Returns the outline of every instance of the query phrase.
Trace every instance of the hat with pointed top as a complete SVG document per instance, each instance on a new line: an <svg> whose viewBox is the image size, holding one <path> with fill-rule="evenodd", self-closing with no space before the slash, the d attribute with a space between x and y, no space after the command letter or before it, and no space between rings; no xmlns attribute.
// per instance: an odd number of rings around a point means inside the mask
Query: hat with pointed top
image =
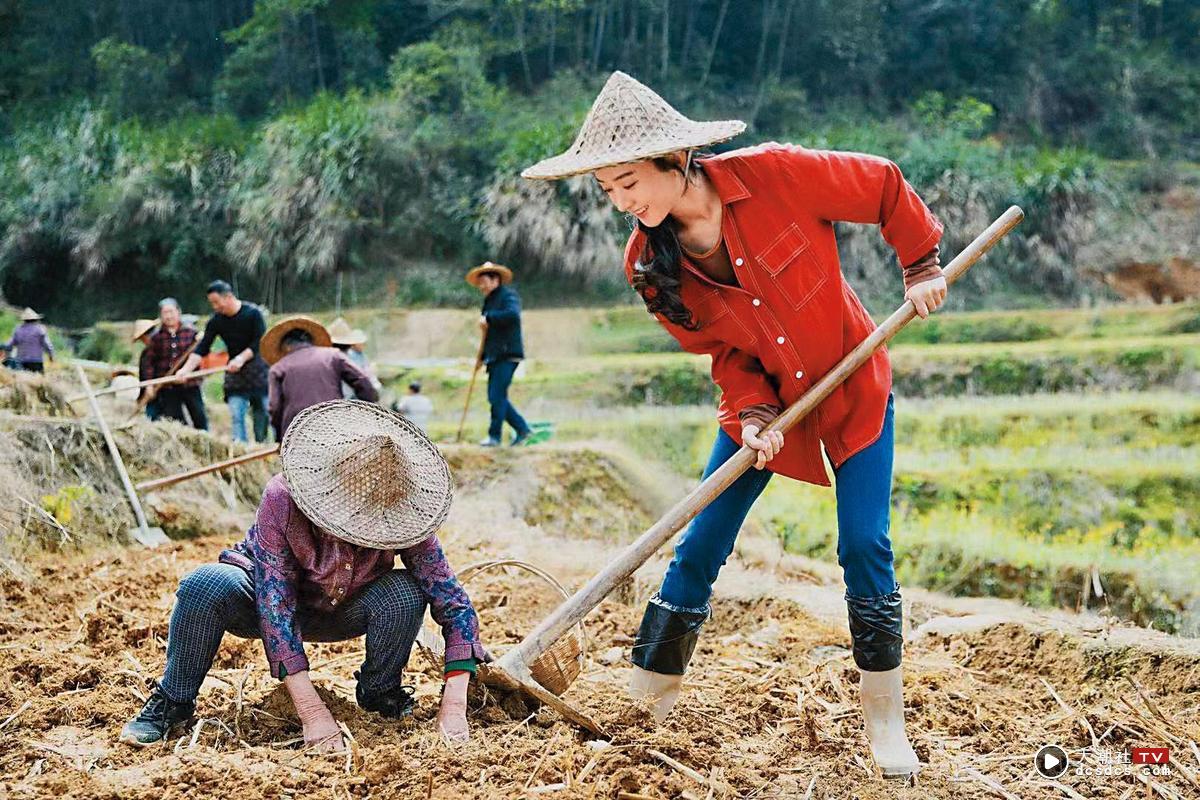
<svg viewBox="0 0 1200 800"><path fill-rule="evenodd" d="M284 477L296 506L313 525L337 538L363 547L394 550L413 546L433 535L448 516L454 492L448 464L432 441L412 422L375 404L354 400L334 400L308 407L294 417L279 447Z"/></svg>
<svg viewBox="0 0 1200 800"><path fill-rule="evenodd" d="M731 139L745 130L745 123L738 120L698 122L685 117L651 89L625 73L617 71L611 75L593 104L573 144L563 153L539 162L520 173L527 179L553 180L589 172L603 167L661 156L678 151L702 147Z"/></svg>
<svg viewBox="0 0 1200 800"><path fill-rule="evenodd" d="M352 329L343 317L338 317L329 325L327 329L334 345L351 346L365 344L367 340L365 332L357 329Z"/></svg>

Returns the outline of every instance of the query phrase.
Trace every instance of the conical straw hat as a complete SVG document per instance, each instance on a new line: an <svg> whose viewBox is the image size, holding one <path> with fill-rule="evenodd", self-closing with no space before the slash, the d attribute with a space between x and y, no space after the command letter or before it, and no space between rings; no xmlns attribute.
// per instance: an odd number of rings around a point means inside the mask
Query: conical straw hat
<svg viewBox="0 0 1200 800"><path fill-rule="evenodd" d="M157 327L159 321L148 319L138 319L133 324L131 341L135 342L148 333L149 333Z"/></svg>
<svg viewBox="0 0 1200 800"><path fill-rule="evenodd" d="M260 341L259 348L260 355L269 364L273 365L284 357L282 342L283 338L290 332L297 329L307 331L313 339L314 346L321 347L329 347L332 343L329 332L316 320L306 316L298 315L276 323L264 333Z"/></svg>
<svg viewBox="0 0 1200 800"><path fill-rule="evenodd" d="M610 77L596 99L575 141L566 152L539 162L520 173L527 179L558 179L589 172L603 167L656 157L678 151L702 147L730 139L742 132L747 125L739 120L697 122L682 115L651 89L623 72L616 71Z"/></svg>
<svg viewBox="0 0 1200 800"><path fill-rule="evenodd" d="M311 406L298 414L288 427L281 445L282 468L294 502L313 524L334 536L357 545L379 549L401 549L418 544L436 532L448 514L452 499L450 468L434 444L412 422L377 405L355 400L336 400Z"/></svg>
<svg viewBox="0 0 1200 800"><path fill-rule="evenodd" d="M351 329L350 325L342 317L338 317L327 327L333 344L338 345L351 346L365 343L367 339L365 332L357 329Z"/></svg>
<svg viewBox="0 0 1200 800"><path fill-rule="evenodd" d="M22 313L21 320L25 322L36 321L43 319L43 316L27 306Z"/></svg>

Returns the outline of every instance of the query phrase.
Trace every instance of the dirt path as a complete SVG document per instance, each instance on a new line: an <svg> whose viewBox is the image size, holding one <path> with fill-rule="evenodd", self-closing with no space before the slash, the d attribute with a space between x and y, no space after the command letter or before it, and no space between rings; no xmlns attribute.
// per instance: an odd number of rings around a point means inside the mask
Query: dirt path
<svg viewBox="0 0 1200 800"><path fill-rule="evenodd" d="M6 579L0 586L0 726L7 745L0 749L1 797L394 797L617 797L620 791L650 797L798 797L829 798L1100 798L1200 796L1200 754L1192 744L1200 739L1200 644L1065 616L1016 613L1006 603L977 606L913 591L910 617L922 624L908 649L906 700L915 747L927 766L914 788L882 783L870 767L855 698L856 678L837 599L840 591L827 570L796 559L783 559L751 536L725 574L678 713L658 730L622 698L628 644L661 565L652 565L588 619L592 661L567 696L603 722L615 737L607 746L592 742L545 711L534 712L513 699L477 699L472 744L451 750L431 730L439 683L421 671L411 676L419 691L417 721L397 724L359 711L350 699L361 643L309 646L315 676L357 743L351 758L315 758L299 751L288 702L264 668L260 643L227 637L198 703L203 725L158 747L135 751L116 742L116 734L162 668L167 621L178 577L216 555L227 539L195 540L160 552L122 551L35 563L32 584ZM527 523L541 490L537 470L513 469L497 480L466 481L443 537L454 563L461 565L507 554L547 566L568 584L579 585L614 546L613 540L584 535L569 524ZM1081 752L1094 739L1118 752L1132 746L1169 746L1173 768L1165 777L1092 777L1069 772L1059 781L1046 781L1032 770L1032 755L1042 744L1058 743L1083 767L1097 767L1096 755ZM470 584L489 644L498 650L521 635L553 602L536 583L514 573ZM700 773L707 785L667 764L655 751ZM414 654L414 671L426 665Z"/></svg>

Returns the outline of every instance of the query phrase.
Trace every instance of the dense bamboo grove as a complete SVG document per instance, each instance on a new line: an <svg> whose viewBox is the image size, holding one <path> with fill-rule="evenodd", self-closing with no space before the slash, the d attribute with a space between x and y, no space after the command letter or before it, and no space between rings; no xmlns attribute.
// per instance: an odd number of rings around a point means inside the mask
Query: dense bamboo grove
<svg viewBox="0 0 1200 800"><path fill-rule="evenodd" d="M604 294L625 225L579 182L549 192L519 184L517 168L566 143L599 82L611 68L625 69L653 84L690 113L741 117L752 124L744 143L771 138L880 153L897 160L960 238L1009 202L1021 202L1034 212L987 288L1002 302L1075 302L1097 290L1080 277L1081 268L1105 268L1166 241L1170 256L1175 227L1149 243L1121 241L1122 218L1146 216L1145 198L1189 178L1174 162L1197 159L1200 131L1194 110L1200 97L1200 10L1186 0L1032 0L916 2L909 0L697 0L462 0L456 3L385 0L215 0L191 3L140 0L8 1L0 11L0 287L11 303L35 303L63 319L86 320L106 305L127 316L150 300L146 286L194 298L197 275L234 277L250 295L276 309L309 305L343 273L374 299L454 304L469 299L445 280L443 265L490 255L516 260L528 275L566 276ZM867 296L894 291L888 257L867 238L847 230L848 259ZM35 275L55 287L33 291Z"/></svg>

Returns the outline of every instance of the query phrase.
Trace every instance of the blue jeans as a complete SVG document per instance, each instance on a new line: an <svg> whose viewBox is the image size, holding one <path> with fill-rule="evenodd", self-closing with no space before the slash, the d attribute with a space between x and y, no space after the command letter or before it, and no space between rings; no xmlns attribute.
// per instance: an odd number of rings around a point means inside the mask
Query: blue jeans
<svg viewBox="0 0 1200 800"><path fill-rule="evenodd" d="M897 590L889 533L894 437L894 401L889 397L881 437L835 469L838 528L838 554L849 597L876 598ZM675 555L666 572L659 595L660 603L673 611L706 612L714 581L733 549L738 532L751 507L769 482L771 472L749 469L694 519L675 547ZM719 431L703 477L708 477L740 448L724 431Z"/></svg>
<svg viewBox="0 0 1200 800"><path fill-rule="evenodd" d="M518 362L507 360L488 363L488 378L487 395L491 411L488 433L489 438L497 441L501 439L503 425L506 421L515 431L518 437L529 432L529 426L508 399L507 394L515 372L518 366Z"/></svg>
<svg viewBox="0 0 1200 800"><path fill-rule="evenodd" d="M251 412L255 441L261 443L268 441L268 418L267 409L268 397L266 393L252 395L236 394L227 394L226 401L231 411L232 435L234 440L242 443L249 442L245 423L245 415L248 409Z"/></svg>
<svg viewBox="0 0 1200 800"><path fill-rule="evenodd" d="M177 703L194 700L227 631L241 638L260 638L260 633L253 578L244 569L231 564L205 564L181 579L169 626L166 665L160 685L166 696ZM426 600L414 578L405 570L392 570L377 578L336 611L326 613L309 610L301 604L295 621L305 641L330 642L365 636L365 659L357 676L366 693L379 695L400 686L403 671L425 614Z"/></svg>

